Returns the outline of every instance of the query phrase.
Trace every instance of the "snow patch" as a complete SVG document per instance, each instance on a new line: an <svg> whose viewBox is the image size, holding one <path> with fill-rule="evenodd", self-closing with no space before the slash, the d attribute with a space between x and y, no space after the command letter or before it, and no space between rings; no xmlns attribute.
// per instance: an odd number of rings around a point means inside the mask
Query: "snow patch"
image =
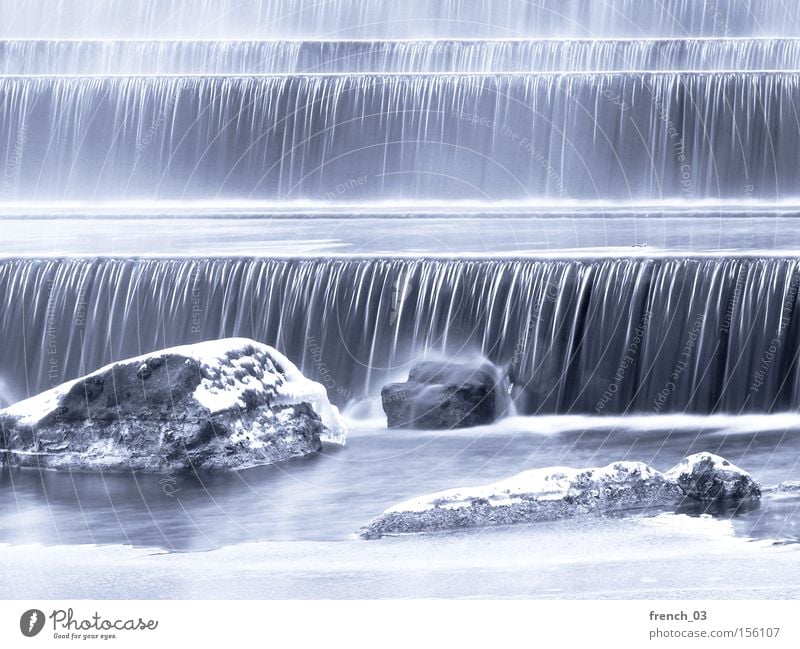
<svg viewBox="0 0 800 649"><path fill-rule="evenodd" d="M578 469L567 467L551 467L526 471L504 480L486 485L473 487L459 487L411 499L393 506L383 513L422 512L435 508L456 509L469 508L476 500L487 501L492 507L508 506L524 500L535 499L541 501L561 499L579 492L575 487L576 483L584 479L599 482L611 482L621 480L632 474L647 480L662 474L644 463L631 461L620 461L601 468Z"/></svg>
<svg viewBox="0 0 800 649"><path fill-rule="evenodd" d="M21 424L28 426L34 426L45 417L58 407L61 397L70 390L77 380L74 380L63 384L34 396L16 403L4 409L3 413L10 416L17 418Z"/></svg>
<svg viewBox="0 0 800 649"><path fill-rule="evenodd" d="M748 476L747 472L722 457L709 452L700 452L684 458L680 463L668 471L664 474L671 480L677 480L681 475L694 473L696 468L703 462L711 462L710 468L716 471L721 471Z"/></svg>

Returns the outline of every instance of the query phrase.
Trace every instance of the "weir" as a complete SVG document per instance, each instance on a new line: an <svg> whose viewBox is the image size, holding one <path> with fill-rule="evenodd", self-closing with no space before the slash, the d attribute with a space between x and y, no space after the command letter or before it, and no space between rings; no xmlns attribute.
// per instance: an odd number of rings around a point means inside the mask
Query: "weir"
<svg viewBox="0 0 800 649"><path fill-rule="evenodd" d="M326 387L340 406L375 394L421 357L481 355L509 369L518 410L530 414L772 413L798 406L796 298L798 271L792 222L798 212L800 129L800 4L746 0L585 2L581 0L377 0L257 0L85 0L79 13L65 0L0 1L4 21L0 51L0 211L8 235L0 266L3 403L24 397L117 359L173 345L226 336L248 336L276 346ZM630 246L656 243L652 250L632 255ZM551 223L575 220L550 236Z"/></svg>
<svg viewBox="0 0 800 649"><path fill-rule="evenodd" d="M795 155L800 148L797 107L800 103L800 72L638 72L632 73L520 74L426 74L378 75L5 77L0 85L0 141L6 142L1 200L246 199L327 199L339 183L365 175L358 199L451 199L510 200L523 198L642 199L797 198L800 174Z"/></svg>
<svg viewBox="0 0 800 649"><path fill-rule="evenodd" d="M28 600L199 598L313 599L411 597L608 599L785 597L797 594L800 462L800 0L0 0L0 494L0 591ZM363 540L398 531L403 539Z"/></svg>
<svg viewBox="0 0 800 649"><path fill-rule="evenodd" d="M2 376L8 394L20 399L111 361L168 346L227 336L247 336L277 346L306 373L324 383L339 405L377 394L384 382L403 376L411 362L427 356L468 357L480 354L508 368L519 410L531 414L629 414L777 412L790 409L800 397L798 295L800 260L786 257L683 256L660 258L443 260L439 259L73 259L7 260L0 264L0 298L6 306L0 318L0 335L3 339Z"/></svg>

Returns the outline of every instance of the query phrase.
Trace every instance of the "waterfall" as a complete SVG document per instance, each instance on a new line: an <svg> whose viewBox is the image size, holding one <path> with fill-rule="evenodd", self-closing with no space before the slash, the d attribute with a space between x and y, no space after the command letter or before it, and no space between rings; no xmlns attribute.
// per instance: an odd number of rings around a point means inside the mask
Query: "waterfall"
<svg viewBox="0 0 800 649"><path fill-rule="evenodd" d="M75 0L0 0L0 15L4 17L0 38L195 38L217 39L275 38L370 38L561 37L576 36L585 37L700 36L704 37L796 35L800 26L800 6L786 0L661 0L652 3L639 0L605 0L596 3L583 0L358 0L114 0L80 0L77 11Z"/></svg>
<svg viewBox="0 0 800 649"><path fill-rule="evenodd" d="M666 198L685 200L744 197L778 199L797 197L800 176L795 154L800 148L800 132L797 128L800 73L711 73L639 72L635 73L241 76L6 77L0 87L0 140L6 142L1 200L218 199L331 200L339 183L353 181L359 185L358 200L471 198L483 200L563 198L616 200Z"/></svg>
<svg viewBox="0 0 800 649"><path fill-rule="evenodd" d="M209 41L205 40L22 40L0 41L0 73L9 75L240 74L428 73L566 72L689 70L800 70L800 40L794 38L768 39L723 38L719 39L478 40Z"/></svg>
<svg viewBox="0 0 800 649"><path fill-rule="evenodd" d="M798 259L770 252L795 240L787 232L799 196L800 4L748 0L603 0L293 0L82 0L80 13L67 0L0 1L4 19L0 52L0 204L8 235L0 260L2 359L0 382L14 398L27 395L120 358L171 345L230 335L249 336L275 345L326 386L339 404L372 394L425 354L481 354L509 368L519 409L531 413L774 412L798 404L794 313ZM611 250L575 256L514 257L514 250L578 247L625 245L624 225L608 235L605 218L639 211L650 233L682 249L615 259ZM525 226L506 226L521 238L519 245L489 220L504 211ZM355 247L363 257L315 257L325 244ZM229 224L244 214L251 222L242 230L265 245L247 247ZM708 223L717 220L716 204L732 225L710 245ZM49 231L72 239L34 259ZM330 240L358 216L364 236ZM575 214L578 221L549 238L548 227ZM147 235L117 246L113 237L149 228ZM742 224L754 210L775 228ZM125 254L131 257L66 258L66 254ZM483 224L468 235L459 233L470 218ZM395 255L425 249L425 259ZM673 237L681 219L696 221ZM134 219L160 214L159 225ZM87 245L75 245L85 222ZM383 227L381 247L368 241Z"/></svg>
<svg viewBox="0 0 800 649"><path fill-rule="evenodd" d="M728 413L781 411L797 403L800 395L798 295L800 259L714 256L660 258L444 260L440 259L70 259L8 260L0 263L0 300L7 306L0 317L3 379L20 398L115 360L168 346L227 336L248 336L276 346L296 362L304 372L325 384L332 398L341 404L376 393L386 381L404 374L410 362L438 352L453 357L479 353L508 368L519 408L528 413Z"/></svg>
<svg viewBox="0 0 800 649"><path fill-rule="evenodd" d="M222 595L234 598L464 597L769 597L800 593L788 543L798 543L800 388L800 0L0 0L0 494L0 589L30 600ZM233 337L271 346L287 358L270 369ZM357 542L356 535L389 520L407 538ZM677 618L650 610L650 634L678 634ZM23 635L36 635L27 624L43 612L32 608L19 619ZM436 494L460 493L452 507ZM647 558L671 561L656 572ZM704 567L721 550L718 570Z"/></svg>

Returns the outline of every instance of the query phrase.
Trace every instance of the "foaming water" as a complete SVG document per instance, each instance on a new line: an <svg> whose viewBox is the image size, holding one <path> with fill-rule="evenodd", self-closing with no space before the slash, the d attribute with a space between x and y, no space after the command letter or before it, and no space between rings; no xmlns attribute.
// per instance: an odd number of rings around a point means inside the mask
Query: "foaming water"
<svg viewBox="0 0 800 649"><path fill-rule="evenodd" d="M800 70L800 40L792 38L750 39L720 39L582 40L311 40L307 41L109 40L22 40L0 41L0 74L12 75L101 74L231 74L431 72L482 73L523 71L540 72L683 70Z"/></svg>
<svg viewBox="0 0 800 649"><path fill-rule="evenodd" d="M187 200L262 199L327 201L469 199L489 201L531 199L684 200L747 198L778 200L797 197L800 172L795 159L800 142L796 121L800 73L651 73L452 75L366 75L195 77L7 77L0 80L0 140L9 143L0 161L6 170L0 189L0 200Z"/></svg>

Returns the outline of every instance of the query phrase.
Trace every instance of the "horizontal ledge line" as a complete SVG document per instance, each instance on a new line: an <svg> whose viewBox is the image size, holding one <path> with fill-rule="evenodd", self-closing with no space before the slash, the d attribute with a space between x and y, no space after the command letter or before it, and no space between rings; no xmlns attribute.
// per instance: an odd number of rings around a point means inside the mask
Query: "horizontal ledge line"
<svg viewBox="0 0 800 649"><path fill-rule="evenodd" d="M17 201L0 202L0 219L10 214L86 212L188 212L207 211L301 213L435 213L461 213L468 212L508 214L520 211L539 213L574 211L605 212L650 211L674 211L683 213L702 212L793 212L800 211L800 198L787 200L700 200L691 202L676 200L624 200L618 201L596 200L551 200L531 198L531 200L491 201L448 200L359 202L355 203L314 201L212 200L160 200L84 201Z"/></svg>
<svg viewBox="0 0 800 649"><path fill-rule="evenodd" d="M680 42L780 42L799 41L800 37L785 36L771 37L765 36L743 37L703 37L699 36L677 37L596 37L533 37L489 38L394 38L382 39L378 37L372 38L299 38L271 39L247 38L243 39L227 38L126 38L112 39L90 38L0 38L0 43L38 43L42 42L63 43L222 43L287 43L291 44L306 43L427 43L527 43L542 42L546 43L621 42L644 42L648 43L659 42L669 43Z"/></svg>
<svg viewBox="0 0 800 649"><path fill-rule="evenodd" d="M712 251L706 250L692 251L652 248L610 247L606 249L565 248L524 252L474 252L458 253L403 252L395 253L378 252L373 254L328 252L324 253L228 253L223 251L198 255L190 253L106 254L75 253L31 254L0 254L0 264L11 261L49 261L58 260L81 261L146 261L150 260L201 261L229 260L280 261L328 261L332 260L345 261L405 260L410 261L497 261L501 262L549 260L585 261L614 259L618 260L707 259L786 259L800 262L800 251L791 249L739 250Z"/></svg>
<svg viewBox="0 0 800 649"><path fill-rule="evenodd" d="M592 76L635 75L666 76L685 75L698 76L720 74L741 75L800 74L800 67L790 69L755 69L751 70L733 69L704 69L646 70L639 69L607 70L525 71L514 70L474 71L373 72L336 72L322 73L294 72L270 73L237 73L233 74L221 73L159 73L155 74L141 73L128 73L122 74L104 73L82 74L16 74L0 75L0 80L7 79L157 79L164 78L187 79L221 79L318 78L328 78L443 77L474 77L497 78L498 75L508 77L552 76Z"/></svg>

